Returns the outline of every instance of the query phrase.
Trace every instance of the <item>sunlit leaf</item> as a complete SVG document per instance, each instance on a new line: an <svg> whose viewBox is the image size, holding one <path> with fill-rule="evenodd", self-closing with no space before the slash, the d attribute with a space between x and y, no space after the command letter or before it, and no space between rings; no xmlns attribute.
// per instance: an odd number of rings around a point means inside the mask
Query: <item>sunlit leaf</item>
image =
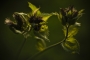
<svg viewBox="0 0 90 60"><path fill-rule="evenodd" d="M68 29L68 37L71 37L76 35L79 29L80 23L77 23L76 21L75 25L70 26ZM63 30L66 37L66 30L67 32L66 28L65 26Z"/></svg>
<svg viewBox="0 0 90 60"><path fill-rule="evenodd" d="M36 32L38 31L34 31L34 35L46 41L50 42L49 38L48 40L49 32L47 28L47 30L43 30L46 28L41 28L40 31Z"/></svg>
<svg viewBox="0 0 90 60"><path fill-rule="evenodd" d="M42 13L41 17L42 16L43 17L42 20L46 21L54 14Z"/></svg>
<svg viewBox="0 0 90 60"><path fill-rule="evenodd" d="M36 14L40 14L42 13L38 10L40 9L38 8L34 5L32 3L28 2L30 8L31 8L33 15L36 11L38 13Z"/></svg>
<svg viewBox="0 0 90 60"><path fill-rule="evenodd" d="M45 49L46 48L46 44L44 40L36 36L34 37L37 39L37 43L36 46L39 51L41 51Z"/></svg>
<svg viewBox="0 0 90 60"><path fill-rule="evenodd" d="M79 53L80 47L78 41L72 37L69 37L66 41L62 43L62 46L64 49L65 50L72 53Z"/></svg>
<svg viewBox="0 0 90 60"><path fill-rule="evenodd" d="M82 14L82 12L85 10L83 9L82 9L77 13Z"/></svg>
<svg viewBox="0 0 90 60"><path fill-rule="evenodd" d="M50 42L49 38L48 40L49 33L48 26L46 25L42 25L39 31L41 37L45 40Z"/></svg>
<svg viewBox="0 0 90 60"><path fill-rule="evenodd" d="M71 27L69 30L68 37L70 37L76 35L78 31L78 28L74 27Z"/></svg>
<svg viewBox="0 0 90 60"><path fill-rule="evenodd" d="M61 12L59 15L60 21L61 23L62 16Z"/></svg>
<svg viewBox="0 0 90 60"><path fill-rule="evenodd" d="M84 9L81 9L78 13L77 20L81 17L84 13L83 14Z"/></svg>

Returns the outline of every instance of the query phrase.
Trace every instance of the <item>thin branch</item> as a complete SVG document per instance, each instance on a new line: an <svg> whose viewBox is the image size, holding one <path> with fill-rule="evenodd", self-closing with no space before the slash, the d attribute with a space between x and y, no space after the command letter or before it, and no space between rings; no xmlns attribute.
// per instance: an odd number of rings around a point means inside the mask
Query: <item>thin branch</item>
<svg viewBox="0 0 90 60"><path fill-rule="evenodd" d="M64 26L66 27L66 35L63 41L65 41L68 37L68 33L69 25Z"/></svg>
<svg viewBox="0 0 90 60"><path fill-rule="evenodd" d="M70 25L66 26L66 34L65 38L61 41L54 44L44 49L44 50L37 53L33 56L27 59L30 60L31 60L38 56L44 52L50 49L51 48L52 48L60 44L66 40L68 36L68 32L69 26Z"/></svg>
<svg viewBox="0 0 90 60"><path fill-rule="evenodd" d="M44 50L37 53L33 56L28 59L29 60L31 60L38 56L49 49L54 47L62 43L62 41L57 43L56 43L44 49Z"/></svg>
<svg viewBox="0 0 90 60"><path fill-rule="evenodd" d="M19 57L24 45L26 41L26 38L24 38L24 40L17 54L16 60L19 60Z"/></svg>

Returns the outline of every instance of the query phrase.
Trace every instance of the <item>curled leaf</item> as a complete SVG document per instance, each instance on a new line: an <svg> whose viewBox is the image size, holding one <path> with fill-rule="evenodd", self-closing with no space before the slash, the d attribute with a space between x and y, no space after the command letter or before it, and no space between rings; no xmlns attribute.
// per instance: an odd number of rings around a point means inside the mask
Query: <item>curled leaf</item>
<svg viewBox="0 0 90 60"><path fill-rule="evenodd" d="M39 51L41 51L45 49L46 48L46 44L44 40L36 36L34 37L37 39L37 43L36 46Z"/></svg>
<svg viewBox="0 0 90 60"><path fill-rule="evenodd" d="M48 39L49 33L48 29L45 30L45 28L41 27L39 31L34 31L34 35L40 38L49 42L51 41Z"/></svg>
<svg viewBox="0 0 90 60"><path fill-rule="evenodd" d="M17 25L17 24L12 21L11 20L6 18L5 23L5 24L9 26L10 30L17 34L22 34L22 32L16 29Z"/></svg>
<svg viewBox="0 0 90 60"><path fill-rule="evenodd" d="M36 45L38 50L41 51L45 49L46 48L46 44L45 41L50 41L48 38L48 33L49 35L48 30L48 28L46 26L45 24L45 26L41 26L39 31L34 31L36 30L33 31L35 36L36 41L37 39L37 44Z"/></svg>
<svg viewBox="0 0 90 60"><path fill-rule="evenodd" d="M79 53L80 47L78 41L72 37L69 37L67 40L62 43L62 46L64 49L65 50L72 53Z"/></svg>
<svg viewBox="0 0 90 60"><path fill-rule="evenodd" d="M15 22L11 21L10 19L6 19L5 22L5 24L9 26L9 27L14 33L23 34L25 38L26 37L30 35L27 33L31 30L31 26L29 22L28 21L29 18L27 14L26 13L22 13L16 12L13 14L13 18L15 19Z"/></svg>

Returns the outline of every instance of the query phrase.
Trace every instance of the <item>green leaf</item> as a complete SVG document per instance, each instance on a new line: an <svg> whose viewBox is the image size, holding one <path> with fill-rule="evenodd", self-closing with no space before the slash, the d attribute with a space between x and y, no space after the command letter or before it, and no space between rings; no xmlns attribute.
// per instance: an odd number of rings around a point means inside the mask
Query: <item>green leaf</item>
<svg viewBox="0 0 90 60"><path fill-rule="evenodd" d="M70 9L67 14L67 16L69 16L73 13L72 12Z"/></svg>
<svg viewBox="0 0 90 60"><path fill-rule="evenodd" d="M42 20L46 21L54 14L42 13L41 16L42 16Z"/></svg>
<svg viewBox="0 0 90 60"><path fill-rule="evenodd" d="M71 27L69 28L68 37L71 37L77 34L78 30L78 28L76 27Z"/></svg>
<svg viewBox="0 0 90 60"><path fill-rule="evenodd" d="M85 13L83 13L84 9L82 9L78 12L78 16L76 17L78 21L78 19Z"/></svg>
<svg viewBox="0 0 90 60"><path fill-rule="evenodd" d="M77 23L77 22L73 25L71 25L68 29L68 37L72 37L76 35L79 29L80 23ZM65 26L63 30L65 35L66 37L66 28Z"/></svg>
<svg viewBox="0 0 90 60"><path fill-rule="evenodd" d="M69 37L66 41L62 43L62 46L64 49L65 50L72 53L79 53L80 47L78 41L72 37Z"/></svg>
<svg viewBox="0 0 90 60"><path fill-rule="evenodd" d="M82 12L85 10L83 9L82 9L77 13L82 14Z"/></svg>
<svg viewBox="0 0 90 60"><path fill-rule="evenodd" d="M62 17L63 17L61 13L60 13L58 17L59 17L61 23Z"/></svg>
<svg viewBox="0 0 90 60"><path fill-rule="evenodd" d="M49 31L48 31L48 27L45 25L45 26L41 26L41 27L39 31L34 31L34 35L44 40L48 41L49 42L51 41L48 39L48 36L49 36ZM46 26L46 27L45 27Z"/></svg>
<svg viewBox="0 0 90 60"><path fill-rule="evenodd" d="M40 9L38 8L34 5L32 3L28 2L29 6L31 9L33 14L36 13L39 15L40 14L42 13L38 10Z"/></svg>
<svg viewBox="0 0 90 60"><path fill-rule="evenodd" d="M37 43L36 46L39 51L43 51L46 47L46 44L44 40L36 36L34 37L37 39Z"/></svg>

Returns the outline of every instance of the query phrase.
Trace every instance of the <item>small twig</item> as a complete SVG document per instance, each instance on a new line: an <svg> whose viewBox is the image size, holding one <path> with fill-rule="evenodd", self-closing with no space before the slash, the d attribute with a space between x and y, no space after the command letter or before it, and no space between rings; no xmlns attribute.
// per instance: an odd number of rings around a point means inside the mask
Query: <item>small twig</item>
<svg viewBox="0 0 90 60"><path fill-rule="evenodd" d="M19 58L19 56L21 52L26 41L26 38L24 38L24 40L17 54L16 60L20 59Z"/></svg>
<svg viewBox="0 0 90 60"><path fill-rule="evenodd" d="M65 41L68 37L68 33L69 25L65 26L66 28L66 35L63 41Z"/></svg>
<svg viewBox="0 0 90 60"><path fill-rule="evenodd" d="M44 49L44 50L37 53L33 56L27 59L30 60L31 60L38 56L49 49L54 47L62 43L62 41L57 43L56 43Z"/></svg>
<svg viewBox="0 0 90 60"><path fill-rule="evenodd" d="M33 59L41 54L49 49L54 47L60 44L65 41L68 37L68 32L69 26L70 25L66 26L66 34L65 38L61 41L54 44L44 49L44 50L37 53L33 56L27 59L29 60L33 60Z"/></svg>

